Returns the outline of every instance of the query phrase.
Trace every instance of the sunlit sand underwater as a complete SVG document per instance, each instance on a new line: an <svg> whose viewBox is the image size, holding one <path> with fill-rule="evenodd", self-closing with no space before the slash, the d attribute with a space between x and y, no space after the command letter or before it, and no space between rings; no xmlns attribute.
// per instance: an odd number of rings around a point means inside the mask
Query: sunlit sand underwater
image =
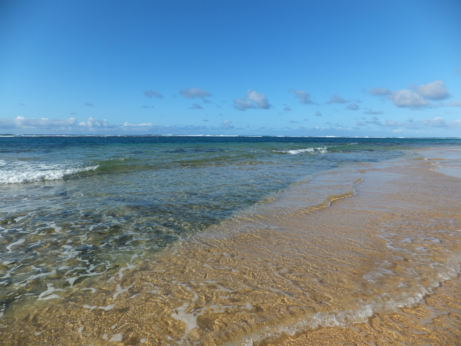
<svg viewBox="0 0 461 346"><path fill-rule="evenodd" d="M454 345L461 343L461 302L459 274L461 257L460 175L461 158L458 141L334 139L284 139L97 138L27 138L2 139L0 177L3 198L0 218L1 292L0 343L7 345L83 345L125 344L130 345L323 345L351 344Z"/></svg>

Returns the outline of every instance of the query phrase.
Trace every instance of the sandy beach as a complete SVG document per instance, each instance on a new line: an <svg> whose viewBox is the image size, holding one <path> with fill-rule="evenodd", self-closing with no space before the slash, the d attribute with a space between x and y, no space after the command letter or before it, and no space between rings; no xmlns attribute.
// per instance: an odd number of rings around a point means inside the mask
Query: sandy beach
<svg viewBox="0 0 461 346"><path fill-rule="evenodd" d="M372 344L379 345L397 344L412 345L461 345L461 297L459 293L461 289L461 282L459 274L434 289L432 293L424 296L422 302L409 307L400 308L390 313L385 314L379 313L374 315L365 323L360 323L344 328L326 327L292 336L285 335L270 345L300 346L305 345L368 345ZM430 150L420 153L434 165L438 166L436 172L451 176L461 178L459 154L459 149L441 151ZM433 163L443 161L442 165Z"/></svg>
<svg viewBox="0 0 461 346"><path fill-rule="evenodd" d="M461 288L461 281L458 277L445 282L435 289L433 293L424 297L422 303L406 308L402 308L393 313L383 314L375 314L365 323L356 324L347 328L337 328L327 327L305 333L300 333L294 336L285 336L273 343L266 345L284 345L288 346L315 345L383 345L395 344L412 345L459 345L461 341L461 302L459 293Z"/></svg>

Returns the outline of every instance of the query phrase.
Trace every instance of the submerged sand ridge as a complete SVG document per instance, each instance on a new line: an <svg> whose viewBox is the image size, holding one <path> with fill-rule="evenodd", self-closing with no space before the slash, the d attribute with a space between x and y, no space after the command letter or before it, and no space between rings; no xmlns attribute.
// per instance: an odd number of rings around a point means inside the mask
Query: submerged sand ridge
<svg viewBox="0 0 461 346"><path fill-rule="evenodd" d="M91 289L76 286L74 292L64 299L57 298L39 301L36 305L4 312L0 337L2 344L145 344L149 345L200 344L251 344L255 342L271 342L283 335L325 327L349 326L367 321L378 314L389 314L423 304L423 298L442 282L455 277L459 271L461 243L461 216L458 211L461 186L458 178L441 174L434 170L431 160L419 160L409 156L404 158L374 165L356 165L332 171L314 178L306 184L294 186L269 204L259 207L180 243L152 258L130 262L114 277L103 281L95 279ZM393 332L364 340L371 343L381 338L390 342L396 338ZM414 324L431 324L426 315L416 316ZM43 298L51 296L63 297L63 293L50 288ZM328 335L340 335L344 329L330 328Z"/></svg>

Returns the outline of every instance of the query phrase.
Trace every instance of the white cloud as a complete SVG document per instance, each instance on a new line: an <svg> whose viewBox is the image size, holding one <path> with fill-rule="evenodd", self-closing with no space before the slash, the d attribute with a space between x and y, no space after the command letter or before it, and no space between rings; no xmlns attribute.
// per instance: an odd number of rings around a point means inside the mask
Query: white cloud
<svg viewBox="0 0 461 346"><path fill-rule="evenodd" d="M461 101L452 101L454 102L450 102L448 105L448 106L457 107L461 107Z"/></svg>
<svg viewBox="0 0 461 346"><path fill-rule="evenodd" d="M392 93L389 97L397 107L407 108L411 108L415 109L423 107L429 105L429 102L422 97L418 94L408 89L403 89L405 90L400 90Z"/></svg>
<svg viewBox="0 0 461 346"><path fill-rule="evenodd" d="M351 110L355 111L361 108L357 105L358 104L352 103L346 106L348 107L345 107L349 110Z"/></svg>
<svg viewBox="0 0 461 346"><path fill-rule="evenodd" d="M338 104L342 104L347 102L344 98L340 96L335 94L336 95L332 95L328 104L333 104L337 103Z"/></svg>
<svg viewBox="0 0 461 346"><path fill-rule="evenodd" d="M137 124L133 124L126 122L125 122L123 126L126 127L150 127L155 126L151 123L145 123Z"/></svg>
<svg viewBox="0 0 461 346"><path fill-rule="evenodd" d="M189 99L200 98L202 98L212 96L209 92L203 89L191 87L190 88L182 90L180 92L181 95Z"/></svg>
<svg viewBox="0 0 461 346"><path fill-rule="evenodd" d="M254 102L257 106L257 108L268 109L272 106L268 103L267 97L264 94L256 92L256 91L249 89L246 95L249 100Z"/></svg>
<svg viewBox="0 0 461 346"><path fill-rule="evenodd" d="M18 115L15 119L0 119L0 127L7 129L50 129L57 128L55 129L64 128L68 128L76 125L76 119L73 117L66 119L49 120L48 118L35 119L27 118Z"/></svg>
<svg viewBox="0 0 461 346"><path fill-rule="evenodd" d="M384 113L381 111L374 111L370 109L366 109L363 113L369 115L376 115Z"/></svg>
<svg viewBox="0 0 461 346"><path fill-rule="evenodd" d="M98 120L91 117L84 122L81 122L77 125L87 127L91 130L97 128L106 128L110 127L108 122L106 119L102 120Z"/></svg>
<svg viewBox="0 0 461 346"><path fill-rule="evenodd" d="M456 128L461 128L461 120L447 121L440 117L437 117L433 119L426 119L423 123L426 127L435 128L433 127L442 128L447 128L451 129Z"/></svg>
<svg viewBox="0 0 461 346"><path fill-rule="evenodd" d="M399 127L405 127L406 125L405 123L391 120L386 120L383 126L386 127L396 128Z"/></svg>
<svg viewBox="0 0 461 346"><path fill-rule="evenodd" d="M443 118L439 117L437 117L433 119L426 119L424 122L425 125L431 127L444 127L446 126L446 122Z"/></svg>
<svg viewBox="0 0 461 346"><path fill-rule="evenodd" d="M249 100L239 99L235 99L234 102L234 107L239 110L244 111L247 109L251 108L255 108L255 106Z"/></svg>
<svg viewBox="0 0 461 346"><path fill-rule="evenodd" d="M198 104L194 103L190 108L190 109L194 109L198 110L199 109L203 109L203 107Z"/></svg>
<svg viewBox="0 0 461 346"><path fill-rule="evenodd" d="M313 104L313 102L311 98L311 95L302 90L296 90L292 89L289 91L294 93L296 97L298 97L300 102L303 104Z"/></svg>
<svg viewBox="0 0 461 346"><path fill-rule="evenodd" d="M0 119L0 128L6 130L19 134L90 134L127 134L131 133L136 134L142 133L165 134L217 134L217 129L221 130L223 127L215 128L210 128L203 126L169 126L155 125L149 122L136 124L125 121L122 125L111 125L105 120L98 120L91 117L85 121L79 122L74 118L49 120L48 118L35 119L31 119L20 116L13 119ZM229 129L235 129L228 121Z"/></svg>
<svg viewBox="0 0 461 346"><path fill-rule="evenodd" d="M393 92L387 88L383 87L380 88L371 88L370 90L370 94L376 96L387 96L391 94Z"/></svg>
<svg viewBox="0 0 461 346"><path fill-rule="evenodd" d="M377 125L378 126L382 126L382 124L376 116L373 116L371 119L371 121L366 121L366 123L371 124Z"/></svg>
<svg viewBox="0 0 461 346"><path fill-rule="evenodd" d="M369 93L375 96L386 96L393 101L394 105L398 107L402 107L414 109L425 107L430 105L429 100L443 100L450 97L450 95L441 79L436 81L418 86L410 86L410 89L405 89L393 92L389 89L384 87L378 88L371 88ZM440 102L434 106L439 107L444 106L443 102Z"/></svg>
<svg viewBox="0 0 461 346"><path fill-rule="evenodd" d="M221 127L225 129L230 129L234 127L231 124L232 122L228 120L224 120L221 125Z"/></svg>
<svg viewBox="0 0 461 346"><path fill-rule="evenodd" d="M246 98L244 99L235 99L234 102L234 107L239 110L244 111L251 108L269 109L271 106L268 101L267 97L264 94L256 92L256 91L249 89L246 94Z"/></svg>
<svg viewBox="0 0 461 346"><path fill-rule="evenodd" d="M159 92L152 90L148 90L144 92L144 95L149 98L157 98L162 99L164 98L163 95L162 96Z"/></svg>
<svg viewBox="0 0 461 346"><path fill-rule="evenodd" d="M366 126L366 124L375 125L381 128L404 129L411 130L426 129L443 128L448 130L453 129L461 128L461 120L447 121L440 117L436 117L431 119L427 119L419 121L415 121L414 119L410 118L405 121L386 120L383 124L374 116L371 121L363 121L365 122L358 121L357 124L359 126Z"/></svg>
<svg viewBox="0 0 461 346"><path fill-rule="evenodd" d="M315 116L322 116L322 114L318 111L316 111L315 114Z"/></svg>
<svg viewBox="0 0 461 346"><path fill-rule="evenodd" d="M441 100L450 97L450 95L446 89L443 81L439 80L426 84L420 86L416 89L419 94L426 99L433 100Z"/></svg>

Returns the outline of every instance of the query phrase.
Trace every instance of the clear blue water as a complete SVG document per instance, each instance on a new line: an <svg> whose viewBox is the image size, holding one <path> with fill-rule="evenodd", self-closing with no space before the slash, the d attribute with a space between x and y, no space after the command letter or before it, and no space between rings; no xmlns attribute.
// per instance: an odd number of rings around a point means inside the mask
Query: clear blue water
<svg viewBox="0 0 461 346"><path fill-rule="evenodd" d="M91 277L115 274L122 264L135 256L146 257L182 238L201 232L253 205L263 203L291 185L333 168L359 162L373 162L395 158L409 148L460 145L461 139L383 139L248 137L0 137L0 303L4 309L25 297L40 296L50 282L58 289L67 290Z"/></svg>

